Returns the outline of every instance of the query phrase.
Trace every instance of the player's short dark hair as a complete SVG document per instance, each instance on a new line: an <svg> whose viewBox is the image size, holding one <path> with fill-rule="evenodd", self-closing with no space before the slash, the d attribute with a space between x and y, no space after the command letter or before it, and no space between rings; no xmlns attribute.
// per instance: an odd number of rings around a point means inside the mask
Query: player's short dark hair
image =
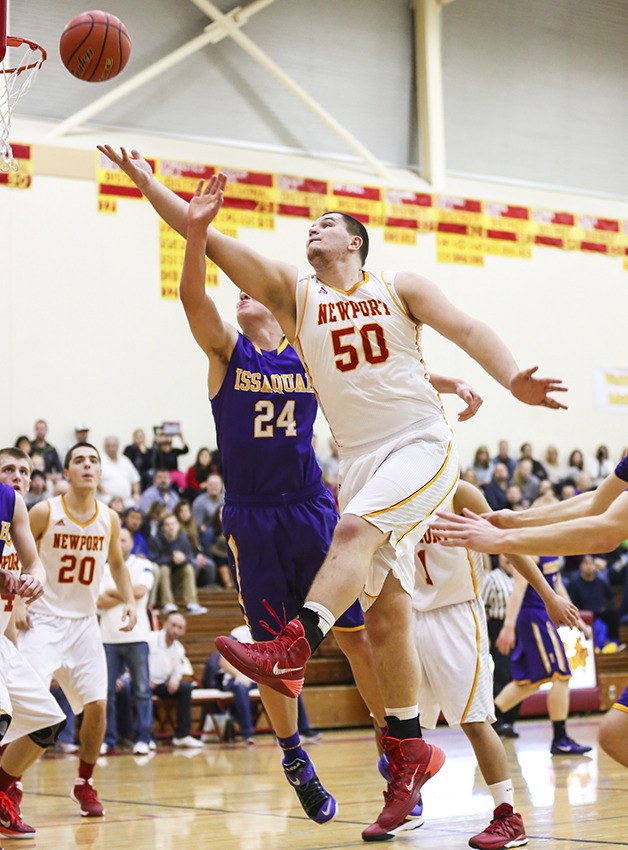
<svg viewBox="0 0 628 850"><path fill-rule="evenodd" d="M73 453L76 449L80 447L84 447L91 448L96 454L98 458L99 464L101 461L101 457L99 452L97 448L92 444L86 441L79 441L69 448L65 456L64 463L64 469L68 469L72 458Z"/></svg>
<svg viewBox="0 0 628 850"><path fill-rule="evenodd" d="M15 460L26 460L32 473L33 465L31 457L24 451L14 446L10 447L0 448L0 456L4 455L12 458Z"/></svg>
<svg viewBox="0 0 628 850"><path fill-rule="evenodd" d="M350 234L359 236L362 240L362 245L360 249L360 253L361 263L364 264L368 255L369 247L369 238L368 233L364 225L358 219L347 213L340 211L327 211L321 216L336 214L340 215L343 219L347 230Z"/></svg>

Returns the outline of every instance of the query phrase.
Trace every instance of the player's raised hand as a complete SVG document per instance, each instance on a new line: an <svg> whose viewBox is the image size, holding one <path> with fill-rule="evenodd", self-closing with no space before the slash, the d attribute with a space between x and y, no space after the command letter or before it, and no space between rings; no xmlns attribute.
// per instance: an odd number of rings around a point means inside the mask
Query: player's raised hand
<svg viewBox="0 0 628 850"><path fill-rule="evenodd" d="M130 158L125 148L120 147L120 155L111 145L97 145L97 149L106 156L114 163L141 189L148 185L153 174L150 164L143 158L138 150L132 149Z"/></svg>
<svg viewBox="0 0 628 850"><path fill-rule="evenodd" d="M24 599L27 605L39 598L44 594L44 587L41 581L36 576L28 574L22 573L19 580L19 586L17 591L17 595Z"/></svg>
<svg viewBox="0 0 628 850"><path fill-rule="evenodd" d="M515 528L516 524L515 519L517 512L510 509L502 509L500 510L494 511L481 514L481 518L486 520L496 527L504 529L509 528Z"/></svg>
<svg viewBox="0 0 628 850"><path fill-rule="evenodd" d="M131 631L135 626L137 622L137 615L135 606L131 605L124 605L122 613L122 622L126 624L120 627L120 631L127 632Z"/></svg>
<svg viewBox="0 0 628 850"><path fill-rule="evenodd" d="M510 626L504 625L500 631L495 644L499 652L503 655L509 655L514 648L516 643L515 630Z"/></svg>
<svg viewBox="0 0 628 850"><path fill-rule="evenodd" d="M577 607L572 603L560 595L553 593L551 600L546 603L547 612L556 627L563 625L573 627L579 627L581 622Z"/></svg>
<svg viewBox="0 0 628 850"><path fill-rule="evenodd" d="M188 212L188 226L200 226L206 229L215 218L222 206L224 199L224 191L227 180L226 175L221 172L213 175L208 181L199 180L196 190L190 201Z"/></svg>
<svg viewBox="0 0 628 850"><path fill-rule="evenodd" d="M0 593L9 595L17 593L19 588L19 575L12 571L3 569L0 569Z"/></svg>
<svg viewBox="0 0 628 850"><path fill-rule="evenodd" d="M438 520L430 526L432 532L436 533L439 541L442 545L452 547L459 546L469 548L475 551L495 554L504 551L502 538L503 533L484 518L465 508L462 515L446 512L437 512Z"/></svg>
<svg viewBox="0 0 628 850"><path fill-rule="evenodd" d="M456 393L461 400L467 404L466 408L459 412L457 417L460 422L465 421L473 417L477 412L483 403L483 399L476 390L464 381L460 380L456 386Z"/></svg>
<svg viewBox="0 0 628 850"><path fill-rule="evenodd" d="M538 406L543 406L553 409L567 409L567 406L550 397L547 393L556 392L566 392L567 388L563 387L561 379L546 379L533 377L539 368L535 366L527 370L518 372L510 381L510 389L514 397L526 404Z"/></svg>

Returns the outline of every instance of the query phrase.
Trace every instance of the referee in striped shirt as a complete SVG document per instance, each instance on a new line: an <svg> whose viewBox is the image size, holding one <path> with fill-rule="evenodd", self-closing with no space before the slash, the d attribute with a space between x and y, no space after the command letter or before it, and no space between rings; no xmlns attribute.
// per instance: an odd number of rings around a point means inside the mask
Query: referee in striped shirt
<svg viewBox="0 0 628 850"><path fill-rule="evenodd" d="M511 680L511 656L500 653L496 646L496 640L504 624L507 602L514 585L513 568L505 555L499 554L499 566L485 575L482 596L487 616L487 625L490 647L490 652L494 662L494 687L493 692L495 697ZM517 738L518 734L514 728L514 724L518 716L520 704L511 709L496 721L493 728L502 737Z"/></svg>

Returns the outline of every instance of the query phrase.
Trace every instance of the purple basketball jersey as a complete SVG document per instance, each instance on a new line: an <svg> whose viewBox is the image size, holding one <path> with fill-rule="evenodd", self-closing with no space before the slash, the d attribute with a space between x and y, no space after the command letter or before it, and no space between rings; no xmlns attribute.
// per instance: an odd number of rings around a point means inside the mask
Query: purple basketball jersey
<svg viewBox="0 0 628 850"><path fill-rule="evenodd" d="M307 489L323 480L312 445L312 430L317 411L317 401L302 364L295 351L284 341L276 351L262 351L239 333L222 386L211 402L216 428L218 444L224 471L226 493L230 496L267 496L271 498Z"/></svg>
<svg viewBox="0 0 628 850"><path fill-rule="evenodd" d="M627 456L621 460L615 469L614 474L619 478L624 481L628 483L628 456Z"/></svg>
<svg viewBox="0 0 628 850"><path fill-rule="evenodd" d="M551 588L555 591L560 573L560 569L561 561L555 556L540 556L538 566ZM545 606L540 596L532 586L528 584L522 603L521 610L530 609L539 609L545 611Z"/></svg>
<svg viewBox="0 0 628 850"><path fill-rule="evenodd" d="M13 488L5 484L0 482L0 555L1 557L5 545L10 538L10 530L15 508L16 495Z"/></svg>

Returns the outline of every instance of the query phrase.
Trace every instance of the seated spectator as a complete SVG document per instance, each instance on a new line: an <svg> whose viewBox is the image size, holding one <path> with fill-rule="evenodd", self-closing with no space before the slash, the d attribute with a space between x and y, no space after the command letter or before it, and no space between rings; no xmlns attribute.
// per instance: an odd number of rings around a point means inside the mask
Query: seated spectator
<svg viewBox="0 0 628 850"><path fill-rule="evenodd" d="M124 502L122 498L118 496L112 496L105 500L108 505L108 507L116 513L122 522L126 509Z"/></svg>
<svg viewBox="0 0 628 850"><path fill-rule="evenodd" d="M43 459L45 472L54 481L58 480L62 475L63 469L63 465L54 446L48 443L46 438L48 429L47 423L42 419L38 419L35 424L35 436L31 443L31 457L39 456Z"/></svg>
<svg viewBox="0 0 628 850"><path fill-rule="evenodd" d="M557 503L558 500L551 482L549 478L542 480L539 484L539 494L532 504L533 507Z"/></svg>
<svg viewBox="0 0 628 850"><path fill-rule="evenodd" d="M179 499L179 494L171 489L170 472L166 469L159 468L155 470L153 478L153 484L142 493L139 506L143 513L147 514L151 506L156 502L160 502L164 504L169 512L171 512Z"/></svg>
<svg viewBox="0 0 628 850"><path fill-rule="evenodd" d="M597 487L609 475L614 472L615 464L610 461L608 447L603 444L596 449L595 458L589 462L587 470L591 478L593 487Z"/></svg>
<svg viewBox="0 0 628 850"><path fill-rule="evenodd" d="M216 474L208 476L206 489L195 499L192 508L193 515L201 535L206 530L211 527L218 508L224 503L224 489L222 477Z"/></svg>
<svg viewBox="0 0 628 850"><path fill-rule="evenodd" d="M34 470L31 476L30 489L24 496L24 500L28 510L35 504L50 497L47 487L47 481L45 473L39 470Z"/></svg>
<svg viewBox="0 0 628 850"><path fill-rule="evenodd" d="M214 562L203 550L201 546L199 531L193 516L190 503L186 500L181 499L174 508L174 514L179 522L182 531L188 539L194 553L198 567L196 577L197 587L204 587L215 582L216 578L216 570Z"/></svg>
<svg viewBox="0 0 628 850"><path fill-rule="evenodd" d="M142 534L147 541L149 554L151 550L151 542L159 533L162 521L169 513L167 506L162 502L158 502L153 503L149 509L140 529Z"/></svg>
<svg viewBox="0 0 628 850"><path fill-rule="evenodd" d="M559 462L559 456L557 446L549 445L546 450L544 466L549 480L555 486L565 479L567 472L567 468Z"/></svg>
<svg viewBox="0 0 628 850"><path fill-rule="evenodd" d="M509 509L515 511L523 510L530 505L524 502L522 495L521 489L518 484L512 483L508 485L506 495Z"/></svg>
<svg viewBox="0 0 628 850"><path fill-rule="evenodd" d="M142 491L146 489L151 484L153 467L152 464L152 453L146 444L145 433L143 429L135 429L133 432L133 442L125 447L123 453L131 462L140 476L140 487Z"/></svg>
<svg viewBox="0 0 628 850"><path fill-rule="evenodd" d="M211 459L211 454L208 448L204 447L198 451L195 463L188 468L186 475L186 485L185 496L192 502L201 492L207 488L207 481L213 470Z"/></svg>
<svg viewBox="0 0 628 850"><path fill-rule="evenodd" d="M119 539L123 557L129 573L136 603L137 623L130 632L121 631L122 626L123 600L117 589L107 564L104 572L97 601L100 617L100 624L108 671L108 689L106 731L103 745L105 754L115 748L118 738L117 722L116 685L125 668L129 671L137 716L137 739L132 752L139 755L148 755L151 738L152 718L152 702L149 681L148 656L148 637L151 630L147 609L148 594L154 582L154 574L147 560L131 554L132 538L129 529L121 528Z"/></svg>
<svg viewBox="0 0 628 850"><path fill-rule="evenodd" d="M584 458L582 453L579 449L574 449L569 456L568 464L564 480L570 480L575 482L579 474L584 471Z"/></svg>
<svg viewBox="0 0 628 850"><path fill-rule="evenodd" d="M154 541L154 548L150 550L151 558L160 568L158 595L162 609L162 615L176 611L178 607L174 600L174 593L180 590L187 613L191 615L205 614L208 609L198 604L196 581L196 573L198 566L191 546L187 538L181 531L178 519L172 514L168 514L161 524L161 529Z"/></svg>
<svg viewBox="0 0 628 850"><path fill-rule="evenodd" d="M99 493L105 496L117 496L122 499L125 507L139 503L140 495L140 475L128 457L120 453L119 439L114 436L107 436L104 441L104 451L101 457L101 478L98 488Z"/></svg>
<svg viewBox="0 0 628 850"><path fill-rule="evenodd" d="M148 635L150 680L152 693L162 699L175 700L177 704L177 723L172 743L175 747L196 748L203 748L203 742L191 736L191 695L194 683L184 678L193 676L193 669L185 654L184 648L180 641L186 631L186 622L184 617L177 613L170 613L166 619L161 630L152 632Z"/></svg>
<svg viewBox="0 0 628 850"><path fill-rule="evenodd" d="M144 517L141 510L136 507L132 506L126 509L123 519L123 526L130 532L132 539L132 543L131 554L148 558L148 548L146 538L140 530L144 521Z"/></svg>
<svg viewBox="0 0 628 850"><path fill-rule="evenodd" d="M507 465L501 462L496 462L493 471L492 479L483 488L485 496L490 506L493 511L509 508L507 496L507 490L510 477Z"/></svg>
<svg viewBox="0 0 628 850"><path fill-rule="evenodd" d="M504 464L508 471L508 480L512 479L516 465L516 461L509 453L509 443L505 440L500 440L498 444L498 452L492 461L493 465L500 463Z"/></svg>
<svg viewBox="0 0 628 850"><path fill-rule="evenodd" d="M213 525L214 541L210 547L209 552L215 564L217 577L220 584L226 588L232 588L235 586L234 581L228 561L227 543L222 530L222 505L215 514Z"/></svg>
<svg viewBox="0 0 628 850"><path fill-rule="evenodd" d="M482 486L486 484L491 480L492 474L492 466L488 449L485 445L481 445L476 450L471 468L475 471L477 478L477 486Z"/></svg>
<svg viewBox="0 0 628 850"><path fill-rule="evenodd" d="M542 463L533 457L532 448L531 444L526 442L527 443L522 444L520 450L521 454L519 460L528 459L532 462L532 474L536 476L540 480L538 481L544 480L548 477L548 473Z"/></svg>
<svg viewBox="0 0 628 850"><path fill-rule="evenodd" d="M32 448L30 439L25 435L19 435L14 443L14 447L20 449L30 456L31 456L31 450Z"/></svg>
<svg viewBox="0 0 628 850"><path fill-rule="evenodd" d="M588 472L583 471L576 477L575 482L575 486L576 494L587 492L591 490L595 489L593 482Z"/></svg>
<svg viewBox="0 0 628 850"><path fill-rule="evenodd" d="M65 446L59 456L62 461L63 461L67 453L74 444L81 442L90 442L89 436L90 426L83 421L80 421L74 427L74 439L70 444Z"/></svg>
<svg viewBox="0 0 628 850"><path fill-rule="evenodd" d="M476 471L471 465L461 472L461 479L466 481L470 483L474 486L479 488L478 477Z"/></svg>
<svg viewBox="0 0 628 850"><path fill-rule="evenodd" d="M524 507L529 507L539 494L539 478L532 472L533 466L531 458L523 458L518 463L512 478L512 483L518 485L521 491L522 501Z"/></svg>
<svg viewBox="0 0 628 850"><path fill-rule="evenodd" d="M186 476L178 467L178 458L182 455L189 453L189 449L181 432L175 435L167 434L162 427L155 427L154 432L155 436L152 451L152 461L153 469L165 469L169 471L171 482L180 492L186 487ZM173 446L173 440L175 436L180 443L180 446Z"/></svg>
<svg viewBox="0 0 628 850"><path fill-rule="evenodd" d="M609 651L617 650L619 639L619 616L614 604L614 593L610 585L599 575L595 557L589 554L580 556L579 573L569 580L568 587L568 592L572 601L579 609L592 611L595 617L594 628L595 642L598 649Z"/></svg>

